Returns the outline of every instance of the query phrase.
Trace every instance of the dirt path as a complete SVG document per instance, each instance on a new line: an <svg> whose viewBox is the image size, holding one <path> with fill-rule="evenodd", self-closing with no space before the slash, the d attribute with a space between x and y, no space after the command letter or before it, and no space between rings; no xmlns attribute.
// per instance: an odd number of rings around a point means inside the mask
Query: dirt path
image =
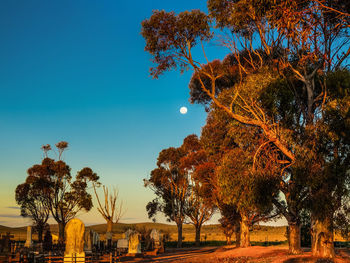
<svg viewBox="0 0 350 263"><path fill-rule="evenodd" d="M263 247L255 246L253 247L245 248L223 247L209 247L185 249L172 249L163 254L155 256L146 256L142 258L123 257L120 262L157 262L161 263L170 262L197 263L214 263L218 262L227 263L281 263L313 263L317 261L321 263L322 262L328 263L330 261L320 261L316 258L312 257L310 251L306 251L301 255L288 255L288 247L279 246ZM334 262L337 263L350 263L350 251L346 249L337 250L337 256Z"/></svg>

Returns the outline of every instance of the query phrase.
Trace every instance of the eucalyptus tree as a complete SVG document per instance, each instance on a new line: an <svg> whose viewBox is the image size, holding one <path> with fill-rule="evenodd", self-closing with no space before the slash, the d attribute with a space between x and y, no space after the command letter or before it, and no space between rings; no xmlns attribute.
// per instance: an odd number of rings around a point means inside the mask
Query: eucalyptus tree
<svg viewBox="0 0 350 263"><path fill-rule="evenodd" d="M144 185L152 190L157 197L148 203L146 207L149 218L155 219L156 214L160 212L164 214L168 221L172 221L176 223L178 231L178 241L177 246L182 247L182 228L186 218L186 212L188 204L189 188L189 181L187 176L183 169L180 168L180 160L184 155L184 151L180 148L171 147L160 151L157 161L157 168L151 171L150 178L148 179L144 179Z"/></svg>
<svg viewBox="0 0 350 263"><path fill-rule="evenodd" d="M189 183L189 189L188 204L186 212L191 224L193 224L195 228L195 240L196 246L200 246L200 236L202 225L211 219L216 210L216 206L207 195L208 191L207 186L203 184L201 174L206 166L208 160L207 155L198 138L194 133L185 138L181 147L183 150L185 155L180 159L180 167L184 170L188 177Z"/></svg>
<svg viewBox="0 0 350 263"><path fill-rule="evenodd" d="M40 191L40 205L45 208L45 211L49 210L52 216L58 224L59 228L59 241L64 243L64 229L67 222L71 219L75 217L78 212L82 210L88 211L93 207L91 195L88 191L88 184L92 182L96 183L99 178L90 168L86 167L79 171L76 176L74 182L71 173L71 169L62 159L62 155L64 151L68 146L68 142L60 142L56 144L58 152L58 160L52 159L48 157L48 153L51 149L50 145L46 145L42 147L45 157L40 164L36 164L29 168L26 183L29 187L34 189L38 194Z"/></svg>

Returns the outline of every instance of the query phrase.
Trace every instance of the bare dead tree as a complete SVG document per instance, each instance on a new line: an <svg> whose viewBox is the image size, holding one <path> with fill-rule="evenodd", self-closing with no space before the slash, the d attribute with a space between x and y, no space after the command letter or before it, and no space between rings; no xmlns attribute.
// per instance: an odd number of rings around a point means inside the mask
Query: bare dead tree
<svg viewBox="0 0 350 263"><path fill-rule="evenodd" d="M96 185L94 185L94 190L95 194L98 204L97 210L103 217L106 220L107 224L107 232L112 232L113 226L114 224L118 223L121 218L124 214L125 210L123 206L123 201L118 202L119 196L119 192L117 188L113 186L113 190L111 191L104 185L103 184L104 200L104 204L103 206L101 202L98 193L97 195Z"/></svg>

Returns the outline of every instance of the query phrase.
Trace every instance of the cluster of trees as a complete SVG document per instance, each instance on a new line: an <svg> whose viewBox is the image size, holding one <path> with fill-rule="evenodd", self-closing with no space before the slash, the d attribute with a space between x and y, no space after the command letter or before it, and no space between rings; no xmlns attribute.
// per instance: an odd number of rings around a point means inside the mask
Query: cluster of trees
<svg viewBox="0 0 350 263"><path fill-rule="evenodd" d="M155 65L151 70L151 75L156 78L166 71L173 69L194 70L189 85L191 102L203 104L209 112L206 124L203 128L199 144L203 154L200 164L194 163L189 171L176 168L176 174L171 173L173 168L182 166L182 154L175 158L177 148L170 148L159 154L158 167L163 173L154 170L149 181L158 197L165 202L156 201L148 205L148 211L154 211L161 204L160 210L169 215L169 219L174 221L184 213L168 200L177 190L185 197L191 193L187 178L193 174L197 184L204 193L203 204L215 204L223 216L222 223L240 232L240 246L249 246L249 227L256 222L280 215L286 219L289 227L288 236L290 252L294 254L301 252L300 234L302 215L310 215L312 250L314 256L334 257L333 231L338 228L345 234L349 228L350 153L350 73L347 65L350 52L349 23L350 4L345 1L316 0L312 1L240 0L207 0L209 15L197 10L180 13L157 11L142 23L142 34L146 41L145 50L151 54ZM222 60L209 60L205 52L206 43L213 40L228 48L228 55ZM203 57L194 57L193 48L200 43ZM180 200L181 208L187 210L185 200ZM178 190L178 181L187 186ZM177 159L174 163L163 155Z"/></svg>
<svg viewBox="0 0 350 263"><path fill-rule="evenodd" d="M205 190L199 179L200 174L198 167L205 162L206 156L202 149L199 141L197 135L190 135L184 139L183 143L179 148L172 147L162 150L159 154L157 162L157 168L151 171L150 179L144 179L144 185L153 190L157 197L147 204L146 208L148 213L149 218L155 219L157 212L162 212L166 217L168 221L172 221L176 223L178 230L178 247L182 247L182 227L184 223L188 221L193 224L196 230L195 242L199 246L200 238L200 233L202 225L210 219L215 211L215 205L211 202L205 201L207 198Z"/></svg>

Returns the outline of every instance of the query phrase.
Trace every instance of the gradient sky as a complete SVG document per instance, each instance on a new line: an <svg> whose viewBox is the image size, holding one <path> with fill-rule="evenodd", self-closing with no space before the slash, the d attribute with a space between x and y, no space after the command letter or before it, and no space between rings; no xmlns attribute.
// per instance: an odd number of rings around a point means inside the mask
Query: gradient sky
<svg viewBox="0 0 350 263"><path fill-rule="evenodd" d="M150 1L138 0L130 2L117 0L32 0L0 1L0 188L0 225L21 226L30 224L29 219L22 219L15 201L14 192L17 185L25 181L27 169L34 164L40 163L43 157L40 146L48 143L52 145L62 140L69 141L69 147L63 158L71 166L73 175L85 166L91 167L100 177L102 184L119 187L121 197L127 210L121 222L136 222L149 221L145 208L147 202L154 198L152 191L143 187L143 181L155 167L158 154L164 148L181 145L184 138L191 133L200 134L201 127L205 124L206 114L202 106L189 104L189 91L187 85L191 76L191 71L182 75L178 72L169 72L155 81L149 75L150 55L144 51L145 42L140 34L142 21L150 16L155 9L178 12L195 9L206 11L206 1L201 0L181 1L166 0ZM94 207L90 213L80 213L79 217L87 224L106 223ZM207 54L210 59L221 58L228 52L209 44ZM188 106L188 112L185 116L179 113L180 106ZM158 222L164 222L164 218L159 217Z"/></svg>
<svg viewBox="0 0 350 263"><path fill-rule="evenodd" d="M133 222L148 221L145 206L154 197L151 191L144 188L142 179L148 177L150 172L155 166L158 153L164 148L180 145L184 137L192 133L199 133L205 122L206 115L202 106L190 104L187 85L192 72L181 75L178 71L169 73L154 81L149 75L150 55L144 51L144 40L140 34L141 21L149 17L155 8L178 12L197 8L206 11L206 1L145 1L93 0L27 1L0 1L0 36L0 150L0 224L9 226L26 225L30 222L20 218L14 198L14 192L17 185L25 181L27 168L42 160L41 144L53 144L62 140L68 141L70 145L64 159L71 166L73 175L83 167L89 166L99 175L103 184L118 186L127 210L122 222ZM105 223L93 207L92 212L79 215L86 224ZM189 109L187 115L181 115L178 109L185 105Z"/></svg>

